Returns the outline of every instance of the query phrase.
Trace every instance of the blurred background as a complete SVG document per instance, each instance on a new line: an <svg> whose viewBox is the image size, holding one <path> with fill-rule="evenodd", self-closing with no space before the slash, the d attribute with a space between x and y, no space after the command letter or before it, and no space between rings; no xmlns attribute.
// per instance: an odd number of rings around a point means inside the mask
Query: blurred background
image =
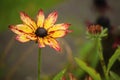
<svg viewBox="0 0 120 80"><path fill-rule="evenodd" d="M118 38L119 36L120 28L120 0L100 0L96 3L95 0L33 0L35 1L27 0L1 0L0 3L0 55L0 80L33 80L37 79L37 64L38 46L33 41L26 43L21 43L15 40L15 34L8 29L8 26L12 24L18 24L23 22L20 19L20 14L19 16L20 11L23 11L28 14L31 18L35 19L39 9L43 9L46 16L50 13L54 11L58 11L58 19L56 23L61 23L66 22L71 24L70 29L71 30L73 30L73 32L69 34L64 38L58 39L61 44L62 49L63 48L61 53L56 52L56 51L49 47L48 46L42 49L42 66L41 71L42 77L43 77L47 78L44 80L49 80L48 77L51 76L55 75L57 73L67 65L69 64L67 63L73 64L73 57L76 56L81 58L88 62L91 66L95 67L97 64L97 58L95 54L95 46L93 41L87 39L86 36L86 27L91 24L96 24L100 23L101 25L105 25L108 28L110 28L110 32L117 35ZM112 46L114 42L116 36L113 36L109 38L108 37L107 42L103 40L105 51L104 49L106 61L111 55L112 55L115 49ZM114 69L119 72L120 64L119 66L117 65ZM118 63L120 63L119 60Z"/></svg>

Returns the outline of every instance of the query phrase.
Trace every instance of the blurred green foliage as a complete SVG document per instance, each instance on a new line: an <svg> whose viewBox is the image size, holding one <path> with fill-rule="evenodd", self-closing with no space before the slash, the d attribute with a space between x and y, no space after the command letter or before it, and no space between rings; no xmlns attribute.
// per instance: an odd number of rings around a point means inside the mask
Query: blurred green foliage
<svg viewBox="0 0 120 80"><path fill-rule="evenodd" d="M8 26L8 25L13 24L21 23L20 22L19 13L20 11L24 11L31 16L35 15L38 11L39 9L43 9L45 11L55 6L56 5L57 5L62 2L66 0L1 0L0 3L0 32L2 32L6 30L7 30Z"/></svg>
<svg viewBox="0 0 120 80"><path fill-rule="evenodd" d="M110 71L110 79L113 80L120 80L120 76L114 72Z"/></svg>
<svg viewBox="0 0 120 80"><path fill-rule="evenodd" d="M85 64L87 63L82 60L75 57L75 59L76 63L80 66L79 67L89 74L94 80L101 80L100 74L96 72L94 68L92 68L89 66L87 65L89 64Z"/></svg>
<svg viewBox="0 0 120 80"><path fill-rule="evenodd" d="M66 71L66 69L64 69L56 75L53 79L54 80L62 80L62 78Z"/></svg>
<svg viewBox="0 0 120 80"><path fill-rule="evenodd" d="M109 60L107 68L108 73L109 71L114 64L117 59L119 58L120 54L120 47L118 47L118 48L115 52L111 57Z"/></svg>

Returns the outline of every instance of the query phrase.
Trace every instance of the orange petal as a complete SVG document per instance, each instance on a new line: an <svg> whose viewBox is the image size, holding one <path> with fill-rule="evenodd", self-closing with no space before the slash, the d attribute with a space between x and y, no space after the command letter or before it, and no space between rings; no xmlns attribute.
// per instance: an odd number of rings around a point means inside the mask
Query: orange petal
<svg viewBox="0 0 120 80"><path fill-rule="evenodd" d="M47 45L48 45L53 48L57 51L61 51L61 49L58 42L54 39L49 37L45 37L44 39L44 43Z"/></svg>
<svg viewBox="0 0 120 80"><path fill-rule="evenodd" d="M27 42L31 40L27 38L26 35L18 35L16 38L17 40L24 43L25 42Z"/></svg>
<svg viewBox="0 0 120 80"><path fill-rule="evenodd" d="M62 37L66 35L67 33L67 31L63 30L59 30L57 31L53 31L49 32L49 35L54 38Z"/></svg>
<svg viewBox="0 0 120 80"><path fill-rule="evenodd" d="M26 37L31 40L37 40L37 38L35 34L27 34Z"/></svg>
<svg viewBox="0 0 120 80"><path fill-rule="evenodd" d="M9 27L14 33L19 34L32 33L33 33L33 31L29 26L22 24L21 24L14 26L15 25L10 25Z"/></svg>
<svg viewBox="0 0 120 80"><path fill-rule="evenodd" d="M37 27L35 22L26 14L24 12L20 12L20 17L23 22L24 23L29 26L32 28L30 29L36 30Z"/></svg>
<svg viewBox="0 0 120 80"><path fill-rule="evenodd" d="M54 12L53 12L50 14L48 16L44 23L45 30L46 29L47 29L51 27L52 26L54 26L52 25L56 22L58 15L56 11Z"/></svg>
<svg viewBox="0 0 120 80"><path fill-rule="evenodd" d="M44 38L38 38L38 45L40 48L45 47L45 45L43 39Z"/></svg>
<svg viewBox="0 0 120 80"><path fill-rule="evenodd" d="M43 10L41 10L38 12L37 19L37 26L39 27L43 27L44 20L45 18Z"/></svg>
<svg viewBox="0 0 120 80"><path fill-rule="evenodd" d="M71 24L65 23L61 23L63 24L56 24L48 30L48 32L52 31L61 30L67 30L70 25Z"/></svg>

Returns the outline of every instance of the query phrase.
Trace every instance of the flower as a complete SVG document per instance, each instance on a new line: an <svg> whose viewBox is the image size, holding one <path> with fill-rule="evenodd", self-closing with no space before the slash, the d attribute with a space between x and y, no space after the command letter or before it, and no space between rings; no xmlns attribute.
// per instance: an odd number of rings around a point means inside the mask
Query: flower
<svg viewBox="0 0 120 80"><path fill-rule="evenodd" d="M68 74L69 80L77 80L75 76L71 73ZM62 80L66 80L68 79L64 76L63 75Z"/></svg>
<svg viewBox="0 0 120 80"><path fill-rule="evenodd" d="M92 39L96 38L100 38L99 39L103 37L107 36L107 28L103 29L103 27L99 25L91 25L87 27L87 32L88 38L94 38Z"/></svg>
<svg viewBox="0 0 120 80"><path fill-rule="evenodd" d="M88 27L88 32L91 34L100 34L102 30L102 27L99 25L92 25Z"/></svg>
<svg viewBox="0 0 120 80"><path fill-rule="evenodd" d="M93 80L91 76L87 75L85 78L85 80Z"/></svg>
<svg viewBox="0 0 120 80"><path fill-rule="evenodd" d="M112 46L113 49L117 49L115 48L119 47L120 43L120 38L118 38L120 37L116 38Z"/></svg>
<svg viewBox="0 0 120 80"><path fill-rule="evenodd" d="M24 12L20 12L20 17L23 23L23 24L14 25L10 25L9 27L11 30L12 31L17 34L16 39L19 41L25 43L23 42L27 42L31 40L38 42L38 46L41 48L46 46L47 45L48 45L58 51L62 50L61 49L59 44L56 39L57 38L65 36L68 32L70 32L70 30L68 30L68 29L70 25L71 24L65 23L55 24L55 23L57 19L58 15L57 11L55 11L49 14L47 18L45 19L44 13L42 9L38 12L37 17L36 23L33 19L32 19L26 14Z"/></svg>

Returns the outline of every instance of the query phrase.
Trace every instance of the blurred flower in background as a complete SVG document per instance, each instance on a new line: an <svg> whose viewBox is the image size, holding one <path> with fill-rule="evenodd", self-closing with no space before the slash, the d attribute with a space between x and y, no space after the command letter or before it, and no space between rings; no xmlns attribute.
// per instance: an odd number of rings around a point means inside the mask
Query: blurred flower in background
<svg viewBox="0 0 120 80"><path fill-rule="evenodd" d="M70 80L77 80L75 76L71 73L69 73L68 72L67 77L64 76L63 76L61 80L67 80L68 78L66 78L69 77L69 79Z"/></svg>
<svg viewBox="0 0 120 80"><path fill-rule="evenodd" d="M88 37L94 39L95 38L99 38L99 39L103 37L107 36L107 28L103 29L103 27L99 25L91 25L87 27L87 33Z"/></svg>
<svg viewBox="0 0 120 80"><path fill-rule="evenodd" d="M102 29L103 28L99 25L90 25L92 26L88 26L88 32L91 34L96 35L101 33Z"/></svg>

